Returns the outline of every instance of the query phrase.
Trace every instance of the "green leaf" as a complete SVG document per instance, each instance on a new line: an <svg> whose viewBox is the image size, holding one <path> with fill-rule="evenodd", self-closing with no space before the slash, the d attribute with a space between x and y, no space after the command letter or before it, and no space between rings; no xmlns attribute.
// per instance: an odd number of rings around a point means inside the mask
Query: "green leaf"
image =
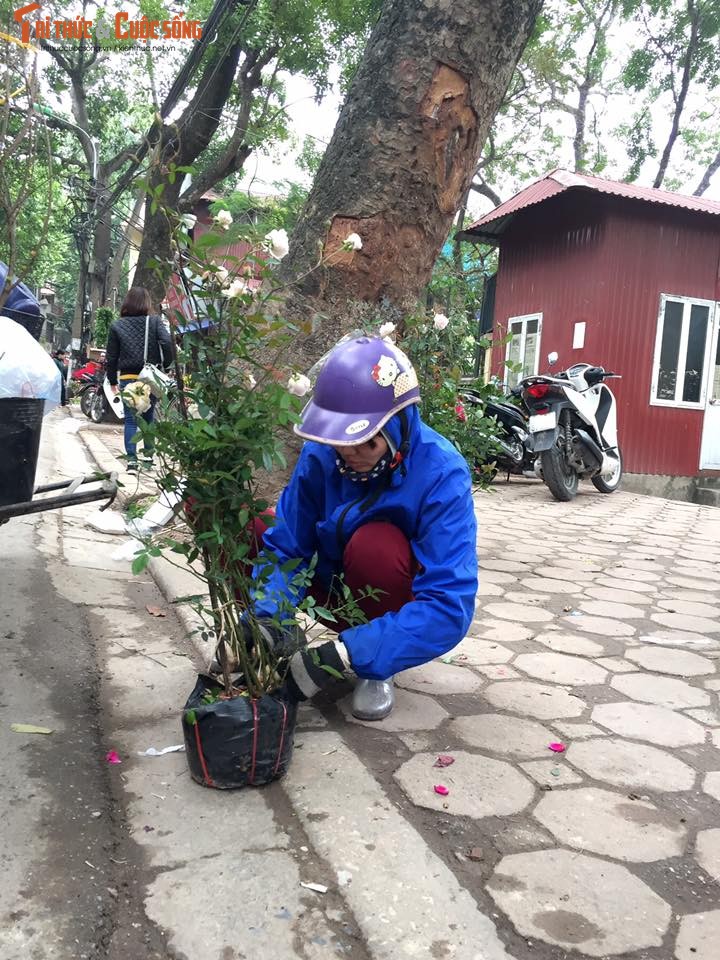
<svg viewBox="0 0 720 960"><path fill-rule="evenodd" d="M184 718L187 724L191 726L195 726L197 722L196 711L193 709L189 709L184 713Z"/></svg>
<svg viewBox="0 0 720 960"><path fill-rule="evenodd" d="M150 559L150 555L146 550L135 557L132 562L131 569L133 574L136 575L142 573L147 567Z"/></svg>

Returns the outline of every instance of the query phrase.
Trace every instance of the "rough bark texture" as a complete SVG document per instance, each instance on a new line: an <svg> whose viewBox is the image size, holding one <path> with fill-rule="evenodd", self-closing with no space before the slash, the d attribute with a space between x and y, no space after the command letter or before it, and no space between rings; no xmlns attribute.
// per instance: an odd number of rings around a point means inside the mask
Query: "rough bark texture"
<svg viewBox="0 0 720 960"><path fill-rule="evenodd" d="M482 147L543 0L387 0L354 80L281 271L289 281L315 265L322 250L330 262L308 276L293 291L286 305L290 315L312 319L312 330L302 344L300 360L308 366L367 312L397 320L405 309L413 309L451 227L454 215L471 182ZM364 249L355 253L335 252L351 231L361 236Z"/></svg>

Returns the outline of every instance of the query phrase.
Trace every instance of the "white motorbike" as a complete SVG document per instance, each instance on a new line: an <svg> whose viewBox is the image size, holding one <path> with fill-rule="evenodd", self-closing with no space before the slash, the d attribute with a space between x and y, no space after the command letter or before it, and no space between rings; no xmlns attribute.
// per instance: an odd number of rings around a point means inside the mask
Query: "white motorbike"
<svg viewBox="0 0 720 960"><path fill-rule="evenodd" d="M538 456L536 467L554 497L561 501L569 501L575 497L580 479L589 478L597 490L603 493L612 493L618 488L622 475L622 458L617 435L617 410L615 397L605 381L621 375L604 371L602 367L579 363L556 375L538 375L525 378L520 384L523 399L529 410L529 445ZM550 354L548 359L551 364L557 360L557 354Z"/></svg>

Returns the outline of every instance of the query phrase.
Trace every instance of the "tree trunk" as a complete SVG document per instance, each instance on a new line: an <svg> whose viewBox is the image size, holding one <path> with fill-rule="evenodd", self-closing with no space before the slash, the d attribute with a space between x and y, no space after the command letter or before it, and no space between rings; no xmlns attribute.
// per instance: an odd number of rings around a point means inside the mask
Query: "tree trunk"
<svg viewBox="0 0 720 960"><path fill-rule="evenodd" d="M693 193L694 196L702 196L708 188L712 178L720 167L720 151L719 149L714 158L706 169L697 187Z"/></svg>
<svg viewBox="0 0 720 960"><path fill-rule="evenodd" d="M315 265L321 253L330 260L293 287L285 307L290 316L312 318L312 330L299 346L298 366L309 366L363 315L398 320L404 311L414 309L474 173L483 145L543 0L488 0L480 6L475 0L386 0L351 88L302 215L292 237L290 253L282 263L281 276L291 281ZM361 252L337 252L350 232L358 233L364 242Z"/></svg>

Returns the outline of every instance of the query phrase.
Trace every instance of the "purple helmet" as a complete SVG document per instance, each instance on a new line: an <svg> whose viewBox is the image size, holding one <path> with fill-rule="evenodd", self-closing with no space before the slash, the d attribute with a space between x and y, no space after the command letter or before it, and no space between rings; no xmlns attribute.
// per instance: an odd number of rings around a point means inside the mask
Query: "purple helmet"
<svg viewBox="0 0 720 960"><path fill-rule="evenodd" d="M402 351L387 341L378 337L359 337L340 344L332 350L318 376L312 398L303 410L301 422L293 430L303 438L335 446L349 446L361 444L373 437L393 415L402 409L420 401L417 375L410 361Z"/></svg>

